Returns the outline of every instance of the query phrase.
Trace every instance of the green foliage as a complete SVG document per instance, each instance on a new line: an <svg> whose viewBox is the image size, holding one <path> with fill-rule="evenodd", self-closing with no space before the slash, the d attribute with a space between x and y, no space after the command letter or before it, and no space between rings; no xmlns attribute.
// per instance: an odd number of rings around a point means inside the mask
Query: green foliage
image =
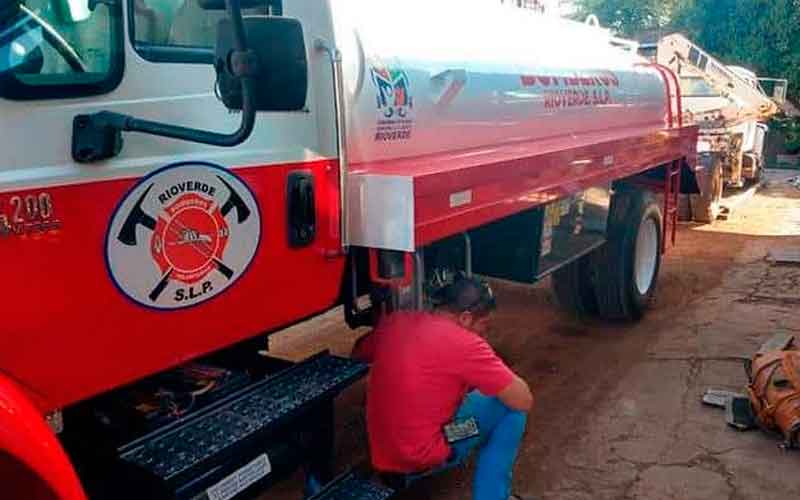
<svg viewBox="0 0 800 500"><path fill-rule="evenodd" d="M800 0L576 0L580 16L595 12L605 25L611 26L627 36L633 36L652 29L683 32L704 49L728 64L744 66L765 77L786 78L790 80L790 95L800 99Z"/></svg>
<svg viewBox="0 0 800 500"><path fill-rule="evenodd" d="M790 94L796 97L800 94L800 0L693 0L682 13L673 20L674 27L689 34L698 44L727 63L749 67L762 76L790 79Z"/></svg>
<svg viewBox="0 0 800 500"><path fill-rule="evenodd" d="M597 15L603 25L613 28L622 35L631 36L649 30L661 28L669 24L676 10L686 0L577 0L575 3L577 7L577 15L580 19L584 19L591 14Z"/></svg>

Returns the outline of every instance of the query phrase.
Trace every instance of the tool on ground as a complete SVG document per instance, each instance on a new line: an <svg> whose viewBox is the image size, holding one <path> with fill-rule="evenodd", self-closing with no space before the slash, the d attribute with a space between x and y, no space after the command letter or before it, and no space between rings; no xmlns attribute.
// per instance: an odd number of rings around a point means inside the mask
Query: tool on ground
<svg viewBox="0 0 800 500"><path fill-rule="evenodd" d="M760 427L764 430L778 432L784 437L783 447L787 449L800 448L800 350L794 344L794 336L786 334L777 334L763 344L753 358L745 360L745 368L748 378L747 395L724 389L708 389L703 396L702 401L706 405L724 409L726 413L726 421L729 426L741 431L745 431Z"/></svg>
<svg viewBox="0 0 800 500"><path fill-rule="evenodd" d="M717 389L708 389L704 395L702 401L705 405L725 409L730 399L740 397L748 397L744 394L727 390Z"/></svg>
<svg viewBox="0 0 800 500"><path fill-rule="evenodd" d="M777 342L784 348L768 352L761 351L755 355L747 370L749 379L748 391L751 403L758 422L762 428L780 431L785 440L784 446L789 449L800 448L800 350L793 346L792 336L783 335L779 340L770 341L771 345Z"/></svg>
<svg viewBox="0 0 800 500"><path fill-rule="evenodd" d="M725 408L726 414L726 423L731 427L740 431L747 431L752 430L758 427L758 423L751 403L747 396L734 396L726 400Z"/></svg>

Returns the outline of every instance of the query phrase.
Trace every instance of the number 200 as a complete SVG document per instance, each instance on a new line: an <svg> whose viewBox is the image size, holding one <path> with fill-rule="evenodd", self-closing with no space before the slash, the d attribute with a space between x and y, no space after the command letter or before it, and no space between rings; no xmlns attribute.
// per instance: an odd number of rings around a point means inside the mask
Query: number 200
<svg viewBox="0 0 800 500"><path fill-rule="evenodd" d="M22 223L26 221L41 220L45 221L51 219L54 214L52 198L50 194L45 192L38 195L14 196L9 200L13 208L13 213L12 222L17 223Z"/></svg>

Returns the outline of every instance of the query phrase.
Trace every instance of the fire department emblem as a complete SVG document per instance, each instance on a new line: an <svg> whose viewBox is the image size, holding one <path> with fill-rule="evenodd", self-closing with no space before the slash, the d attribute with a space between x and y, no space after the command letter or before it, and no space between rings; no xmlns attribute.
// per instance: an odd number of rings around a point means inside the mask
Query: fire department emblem
<svg viewBox="0 0 800 500"><path fill-rule="evenodd" d="M229 171L214 165L202 163L187 163L164 168L140 181L121 202L111 222L106 241L106 257L111 277L123 293L142 305L159 309L174 310L199 304L224 292L245 272L255 255L260 240L261 220L256 200L245 183Z"/></svg>
<svg viewBox="0 0 800 500"><path fill-rule="evenodd" d="M371 77L376 90L376 98L379 115L375 137L375 141L387 141L406 140L410 139L413 126L413 119L411 115L414 107L409 76L406 71L381 65L371 67Z"/></svg>

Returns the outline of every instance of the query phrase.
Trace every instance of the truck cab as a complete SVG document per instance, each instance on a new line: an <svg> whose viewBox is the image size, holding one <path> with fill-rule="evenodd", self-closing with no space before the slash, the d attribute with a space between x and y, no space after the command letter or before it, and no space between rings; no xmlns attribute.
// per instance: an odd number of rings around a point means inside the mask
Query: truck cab
<svg viewBox="0 0 800 500"><path fill-rule="evenodd" d="M337 161L330 63L324 54L311 50L308 68L310 87L301 109L257 114L252 136L237 148L223 148L143 134L127 134L115 157L93 162L78 162L72 152L77 116L103 110L218 132L234 131L242 118L216 98L214 56L217 24L225 12L201 9L197 1L98 2L89 7L65 0L30 0L4 27L0 119L5 156L0 167L0 214L3 260L14 263L4 275L12 290L4 306L16 312L4 327L0 366L40 396L42 409L51 410L215 350L329 308L338 300L343 267L340 246ZM289 2L285 14L301 19L306 41L330 35L312 2ZM122 229L132 212L147 214L147 218L121 238ZM177 213L186 201L209 205L209 217L198 211ZM196 164L194 171L174 176L174 165ZM283 14L281 2L267 2L261 10ZM172 268L172 278L157 296L153 292ZM63 359L69 359L70 375L66 379L59 368ZM245 314L268 306L269 314ZM161 225L149 227L150 217Z"/></svg>
<svg viewBox="0 0 800 500"><path fill-rule="evenodd" d="M212 391L190 407L206 410L235 391L254 390L264 375L288 368L252 354L267 347L262 335L326 310L339 302L345 263L341 242L340 184L330 56L314 47L315 40L332 39L329 11L310 1L265 1L244 11L245 16L299 19L302 77L295 82L302 99L289 105L292 84L272 95L286 109L257 113L250 136L233 148L142 133L108 134L108 129L91 129L85 117L111 112L205 133L229 134L239 128L243 113L222 103L215 59L219 24L227 12L202 8L198 0L82 0L3 0L0 8L0 143L5 153L0 164L0 257L5 264L0 357L1 426L26 430L0 440L2 478L17 470L9 498L31 498L36 490L50 492L40 498L124 497L125 484L138 481L121 467L98 467L97 463L121 463L122 447L186 416L187 400L165 413L159 405L173 405L154 393L172 385L176 372ZM281 453L255 449L243 439L236 443L238 453L214 458L213 468L176 478L159 493L136 498L191 497L215 484L231 485L230 473L246 470L257 479L282 475L301 458L280 459ZM317 394L316 420L295 414L289 427L281 424L269 433L315 436L290 448L316 447L324 455L329 395ZM328 373L350 382L364 373L348 364ZM114 491L98 491L96 477L121 477ZM195 385L179 392L178 400L199 389ZM135 399L144 386L149 398ZM234 348L250 341L248 352ZM149 378L167 372L169 380ZM126 418L128 427L113 429ZM126 409L115 406L127 398Z"/></svg>

